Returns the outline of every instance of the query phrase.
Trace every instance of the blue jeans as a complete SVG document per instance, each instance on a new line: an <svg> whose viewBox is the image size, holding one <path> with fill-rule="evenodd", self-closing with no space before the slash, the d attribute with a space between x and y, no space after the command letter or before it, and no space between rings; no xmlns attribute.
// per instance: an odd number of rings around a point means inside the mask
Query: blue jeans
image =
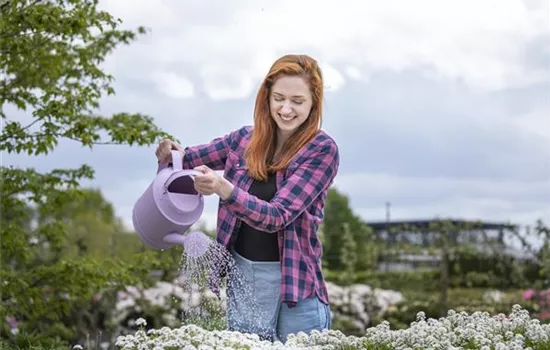
<svg viewBox="0 0 550 350"><path fill-rule="evenodd" d="M257 262L248 260L232 250L235 265L228 274L227 305L227 312L228 330L258 334L260 338L266 340L286 342L288 335L297 333L301 331L307 333L316 330L330 329L331 325L331 315L329 306L320 301L316 295L298 302L295 307L289 308L287 304L280 302L280 293L281 275L280 262Z"/></svg>

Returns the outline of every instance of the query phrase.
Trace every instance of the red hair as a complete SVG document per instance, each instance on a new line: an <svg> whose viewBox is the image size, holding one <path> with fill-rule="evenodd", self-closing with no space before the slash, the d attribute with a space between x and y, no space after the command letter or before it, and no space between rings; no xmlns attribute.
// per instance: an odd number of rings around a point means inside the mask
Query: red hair
<svg viewBox="0 0 550 350"><path fill-rule="evenodd" d="M249 176L266 181L268 172L275 172L287 167L297 152L315 136L321 127L322 117L323 83L323 79L321 71L316 60L306 55L284 55L274 62L259 89L256 97L254 113L254 127L251 139L245 151L244 157L248 168ZM312 105L309 117L285 142L281 151L281 155L276 163L272 161L276 148L277 126L271 115L269 101L272 86L280 76L298 76L303 78L309 86L312 97Z"/></svg>

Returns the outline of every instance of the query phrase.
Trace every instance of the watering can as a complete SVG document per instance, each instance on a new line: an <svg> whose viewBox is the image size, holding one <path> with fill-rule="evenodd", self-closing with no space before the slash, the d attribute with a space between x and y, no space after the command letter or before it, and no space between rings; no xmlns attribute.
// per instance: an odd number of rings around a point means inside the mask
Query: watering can
<svg viewBox="0 0 550 350"><path fill-rule="evenodd" d="M132 218L134 228L144 243L154 249L161 250L167 249L177 244L182 245L196 255L204 253L210 242L209 238L203 233L198 231L185 235L191 226L199 220L204 208L204 197L194 189L194 176L200 173L196 171L183 169L181 155L178 151L172 151L172 167L167 167L159 172L156 177L134 205Z"/></svg>

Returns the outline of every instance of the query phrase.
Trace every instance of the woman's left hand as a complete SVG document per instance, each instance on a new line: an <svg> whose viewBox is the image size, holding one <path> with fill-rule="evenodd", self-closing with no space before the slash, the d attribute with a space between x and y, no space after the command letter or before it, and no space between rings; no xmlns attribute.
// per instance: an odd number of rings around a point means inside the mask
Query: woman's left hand
<svg viewBox="0 0 550 350"><path fill-rule="evenodd" d="M206 166L202 165L193 169L201 173L201 174L195 176L194 186L196 190L200 193L204 195L209 195L216 194L223 200L227 199L231 194L233 190L233 186L228 180L223 177L219 175L214 171Z"/></svg>

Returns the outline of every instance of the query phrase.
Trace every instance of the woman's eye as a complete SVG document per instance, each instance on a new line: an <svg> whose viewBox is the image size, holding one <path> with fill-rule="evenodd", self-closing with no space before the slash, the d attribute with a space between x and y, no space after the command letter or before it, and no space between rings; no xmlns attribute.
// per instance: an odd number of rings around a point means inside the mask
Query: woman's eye
<svg viewBox="0 0 550 350"><path fill-rule="evenodd" d="M284 97L274 96L273 95L273 100L277 102L282 102L286 99ZM292 102L297 105L299 105L303 104L304 101L298 100L293 100Z"/></svg>

